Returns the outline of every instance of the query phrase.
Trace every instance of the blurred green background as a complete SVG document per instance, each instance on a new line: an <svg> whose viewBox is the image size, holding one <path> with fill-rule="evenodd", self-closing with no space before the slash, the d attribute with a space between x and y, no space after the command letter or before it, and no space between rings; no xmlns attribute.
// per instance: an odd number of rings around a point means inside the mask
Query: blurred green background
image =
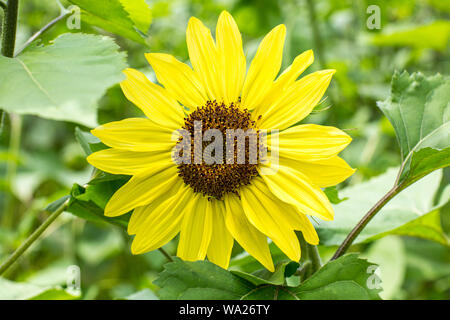
<svg viewBox="0 0 450 320"><path fill-rule="evenodd" d="M169 52L185 62L188 58L184 32L190 16L196 16L214 30L218 15L225 9L233 15L243 35L245 53L251 59L261 38L277 24L284 23L288 28L282 67L287 67L298 54L312 48L315 54L315 62L306 72L330 67L337 70L325 100L306 122L333 125L348 131L354 140L341 156L359 171L339 188L358 183L385 172L387 168L399 165L400 157L392 126L376 106L376 101L385 99L389 92L389 83L394 70L421 71L426 74L449 74L450 2L438 0L353 1L349 0L220 0L185 0L166 1L147 0L153 16L146 47L133 41L111 35L82 22L80 30L69 30L63 20L41 37L44 44L65 32L99 33L113 36L123 51L128 52L128 64L154 77L144 57L145 52ZM74 135L75 124L47 120L26 115L11 141L11 123L18 120L12 116L5 119L5 128L0 137L0 261L15 249L46 217L40 212L47 204L68 193L73 183L85 184L89 179L92 169L85 160L85 156ZM81 270L81 281L84 299L100 299L123 298L144 288L154 288L152 282L166 260L159 251L137 256L130 254L131 239L121 228L88 222L65 213L46 231L42 240L36 243L6 274L8 279L40 285L66 285L66 267L77 264ZM383 297L394 299L450 299L450 252L448 247L430 241L407 237L391 236L357 248L366 256L383 262L390 275L389 289ZM20 2L17 47L60 12L55 1L26 0ZM98 121L102 123L139 115L138 109L128 102L117 85L110 88L99 102ZM366 12L369 5L378 5L381 13L381 29L369 30L365 23L371 14ZM9 147L14 139L20 140L20 151ZM450 174L446 171L440 187L447 186ZM176 244L169 243L165 250L175 254ZM320 248L325 257L331 249ZM62 1L67 8L71 3ZM450 211L448 204L444 215Z"/></svg>

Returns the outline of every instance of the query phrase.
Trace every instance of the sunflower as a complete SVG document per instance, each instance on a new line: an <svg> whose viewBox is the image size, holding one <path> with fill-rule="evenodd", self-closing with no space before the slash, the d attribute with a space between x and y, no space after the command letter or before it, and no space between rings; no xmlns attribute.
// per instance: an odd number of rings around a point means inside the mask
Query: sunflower
<svg viewBox="0 0 450 320"><path fill-rule="evenodd" d="M189 21L186 35L191 67L170 55L161 53L150 53L145 56L155 72L159 84L153 83L142 73L134 69L123 70L127 78L120 84L125 96L144 112L146 118L130 118L102 125L91 132L110 148L91 154L87 161L100 170L114 174L132 175L131 179L116 192L106 205L105 216L113 217L133 211L128 226L128 233L135 236L131 247L132 253L139 254L154 250L162 246L179 234L177 257L190 261L207 259L223 268L228 267L234 239L268 270L273 271L274 267L268 244L268 238L292 260L299 261L301 253L296 231L300 231L307 242L316 246L320 241L308 215L331 221L334 216L333 209L322 188L338 184L353 174L354 170L338 155L352 140L349 136L337 128L312 124L299 124L320 101L335 70L321 70L298 79L299 75L313 62L313 52L309 50L297 56L291 65L279 75L286 30L284 25L275 26L262 40L248 69L237 24L228 12L222 12L218 20L215 39L201 21L193 17ZM224 134L227 129L249 129L270 131L267 141L276 139L277 144L266 142L271 161L264 161L260 158L254 163L249 163L247 152L244 164L217 163L208 164L203 160L195 164L176 163L173 159L174 151L180 144L180 137L173 133L182 130L193 133L195 121L201 121L203 130L215 128ZM273 168L273 154L277 154L278 164L271 174L264 174L264 169Z"/></svg>

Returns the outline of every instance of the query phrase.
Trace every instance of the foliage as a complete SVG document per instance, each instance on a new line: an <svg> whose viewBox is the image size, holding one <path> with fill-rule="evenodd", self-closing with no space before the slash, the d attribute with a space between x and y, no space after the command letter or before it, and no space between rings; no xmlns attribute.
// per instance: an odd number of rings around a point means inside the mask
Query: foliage
<svg viewBox="0 0 450 320"><path fill-rule="evenodd" d="M73 34L64 34L55 39L53 44L46 46L34 46L19 56L13 59L0 56L0 80L3 84L0 89L0 105L7 111L16 113L37 115L46 119L73 121L88 126L95 126L97 122L96 109L96 101L102 96L106 89L122 79L121 71L126 67L124 54L118 52L118 46L109 38L95 35ZM23 94L16 94L14 88L20 87Z"/></svg>
<svg viewBox="0 0 450 320"><path fill-rule="evenodd" d="M366 271L370 265L367 261L359 259L356 254L350 254L342 257L325 265L315 274L298 286L294 287L284 285L284 278L293 274L288 269L290 262L279 264L273 275L266 279L261 277L261 272L250 274L242 272L228 272L207 261L186 262L178 259L174 262L165 265L165 269L154 283L161 287L157 293L161 299L188 299L199 300L206 299L275 300L280 299L293 300L360 299L378 299L377 289L369 289L367 285L368 278L372 275Z"/></svg>
<svg viewBox="0 0 450 320"><path fill-rule="evenodd" d="M42 236L0 279L0 299L289 299L450 299L450 187L450 149L449 8L447 2L435 0L422 1L384 0L366 1L328 0L310 1L234 0L221 1L159 0L114 0L110 1L60 0L64 7L79 6L81 14L81 29L70 29L65 19L74 18L75 10L42 34L13 59L0 56L0 109L7 111L0 130L0 262L7 258L49 215L68 201L65 211ZM207 261L186 262L176 258L171 262L157 250L138 256L130 255L130 237L126 232L129 215L112 218L104 217L103 210L110 196L130 178L113 175L91 168L86 161L86 156L107 147L88 132L96 125L129 117L139 117L143 114L126 100L118 84L123 78L122 71L128 65L138 68L154 82L156 77L144 58L144 52L161 52L173 54L182 61L188 60L184 31L189 17L196 16L214 30L217 17L223 9L231 12L243 34L246 56L251 59L262 36L277 24L286 23L287 35L282 68L287 67L299 53L313 48L316 61L305 73L325 68L337 70L325 99L304 122L342 127L354 140L341 155L357 172L341 185L324 189L335 210L335 221L313 221L320 237L319 251L324 265L313 273L305 249L299 262L291 262L273 243L268 244L277 269L271 274L235 242L229 270L222 269ZM16 47L20 49L30 36L58 15L60 9L57 1L21 0ZM396 194L377 214L361 232L347 254L334 261L327 261L365 213L393 188ZM73 295L66 287L66 268L74 263L82 269L82 296ZM381 9L381 30L369 30L366 24L368 5L378 5ZM170 256L176 255L177 238L163 247ZM375 285L381 282L382 292Z"/></svg>

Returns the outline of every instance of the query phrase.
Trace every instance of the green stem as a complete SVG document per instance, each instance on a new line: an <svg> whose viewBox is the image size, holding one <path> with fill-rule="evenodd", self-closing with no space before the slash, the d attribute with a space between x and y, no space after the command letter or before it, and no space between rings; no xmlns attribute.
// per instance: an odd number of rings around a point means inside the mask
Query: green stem
<svg viewBox="0 0 450 320"><path fill-rule="evenodd" d="M51 223L55 221L58 216L66 209L69 203L70 197L54 211L44 222L44 223L39 226L20 246L0 267L0 275L2 275L21 255L34 243L51 224Z"/></svg>
<svg viewBox="0 0 450 320"><path fill-rule="evenodd" d="M11 129L9 147L8 151L10 156L6 165L6 175L5 179L10 192L8 197L5 202L4 217L2 222L5 227L9 227L11 222L12 216L14 215L13 204L14 201L11 195L11 191L12 187L16 174L17 164L17 160L19 157L21 136L22 126L22 119L20 115L14 114L10 114Z"/></svg>
<svg viewBox="0 0 450 320"><path fill-rule="evenodd" d="M43 27L28 39L16 53L15 56L19 55L23 50L31 44L34 40L40 36L46 31L61 20L68 16L71 12L62 7L60 15L51 21Z"/></svg>
<svg viewBox="0 0 450 320"><path fill-rule="evenodd" d="M326 68L326 62L324 56L324 50L323 41L320 33L319 26L317 21L317 17L314 0L306 0L306 2L308 7L311 29L312 27L312 32L314 43L315 48L317 49L316 52L321 69L322 68Z"/></svg>
<svg viewBox="0 0 450 320"><path fill-rule="evenodd" d="M164 255L169 262L173 262L173 260L171 256L162 248L157 249Z"/></svg>
<svg viewBox="0 0 450 320"><path fill-rule="evenodd" d="M16 35L17 24L18 8L18 0L8 0L6 5L4 18L3 23L2 53L6 57L12 58L14 56L14 52Z"/></svg>
<svg viewBox="0 0 450 320"><path fill-rule="evenodd" d="M388 202L401 191L405 187L396 185L387 193L372 207L347 236L343 243L339 247L331 259L334 260L338 258L344 254L349 248L357 237L371 220L381 209Z"/></svg>
<svg viewBox="0 0 450 320"><path fill-rule="evenodd" d="M314 273L320 269L322 265L320 254L319 254L317 246L309 244L308 243L308 248L310 260L312 265L312 273Z"/></svg>

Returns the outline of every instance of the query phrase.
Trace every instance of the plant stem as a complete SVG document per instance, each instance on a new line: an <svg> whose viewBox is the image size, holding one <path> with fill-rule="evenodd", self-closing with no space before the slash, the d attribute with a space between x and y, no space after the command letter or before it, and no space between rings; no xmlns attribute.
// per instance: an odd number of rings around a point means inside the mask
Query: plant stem
<svg viewBox="0 0 450 320"><path fill-rule="evenodd" d="M30 45L33 41L58 22L66 17L66 16L71 12L62 8L60 15L51 21L34 34L28 39L16 53L15 56L19 55L24 49Z"/></svg>
<svg viewBox="0 0 450 320"><path fill-rule="evenodd" d="M2 52L1 50L3 56L12 58L14 56L14 52L16 33L17 26L18 6L18 0L8 0L6 5L4 18L3 23Z"/></svg>
<svg viewBox="0 0 450 320"><path fill-rule="evenodd" d="M383 196L366 214L358 223L348 235L330 260L335 260L344 254L348 249L357 237L369 222L380 210L383 206L387 203L404 188L396 184L396 185Z"/></svg>
<svg viewBox="0 0 450 320"><path fill-rule="evenodd" d="M310 260L312 265L312 273L314 273L320 269L322 265L321 259L319 254L317 246L309 244L308 243L308 248Z"/></svg>
<svg viewBox="0 0 450 320"><path fill-rule="evenodd" d="M173 260L171 256L162 248L157 249L166 257L169 262L173 262Z"/></svg>
<svg viewBox="0 0 450 320"><path fill-rule="evenodd" d="M26 240L27 241L23 242L17 250L0 266L0 276L21 256L42 234L55 220L67 207L69 203L70 197L54 211Z"/></svg>
<svg viewBox="0 0 450 320"><path fill-rule="evenodd" d="M9 154L9 158L6 165L6 172L5 179L9 192L7 199L5 200L4 215L2 223L4 227L10 227L11 225L12 216L14 215L13 208L13 204L14 200L11 195L12 191L12 187L16 174L17 164L17 160L19 157L21 136L22 126L22 119L20 115L10 113L11 128L9 146L8 152Z"/></svg>
<svg viewBox="0 0 450 320"><path fill-rule="evenodd" d="M306 1L308 8L310 20L310 24L312 29L312 33L314 42L314 45L317 51L317 55L319 64L320 64L321 68L326 68L326 63L325 59L323 55L325 51L324 50L323 41L319 30L319 26L317 22L317 15L316 13L314 0L306 0Z"/></svg>

